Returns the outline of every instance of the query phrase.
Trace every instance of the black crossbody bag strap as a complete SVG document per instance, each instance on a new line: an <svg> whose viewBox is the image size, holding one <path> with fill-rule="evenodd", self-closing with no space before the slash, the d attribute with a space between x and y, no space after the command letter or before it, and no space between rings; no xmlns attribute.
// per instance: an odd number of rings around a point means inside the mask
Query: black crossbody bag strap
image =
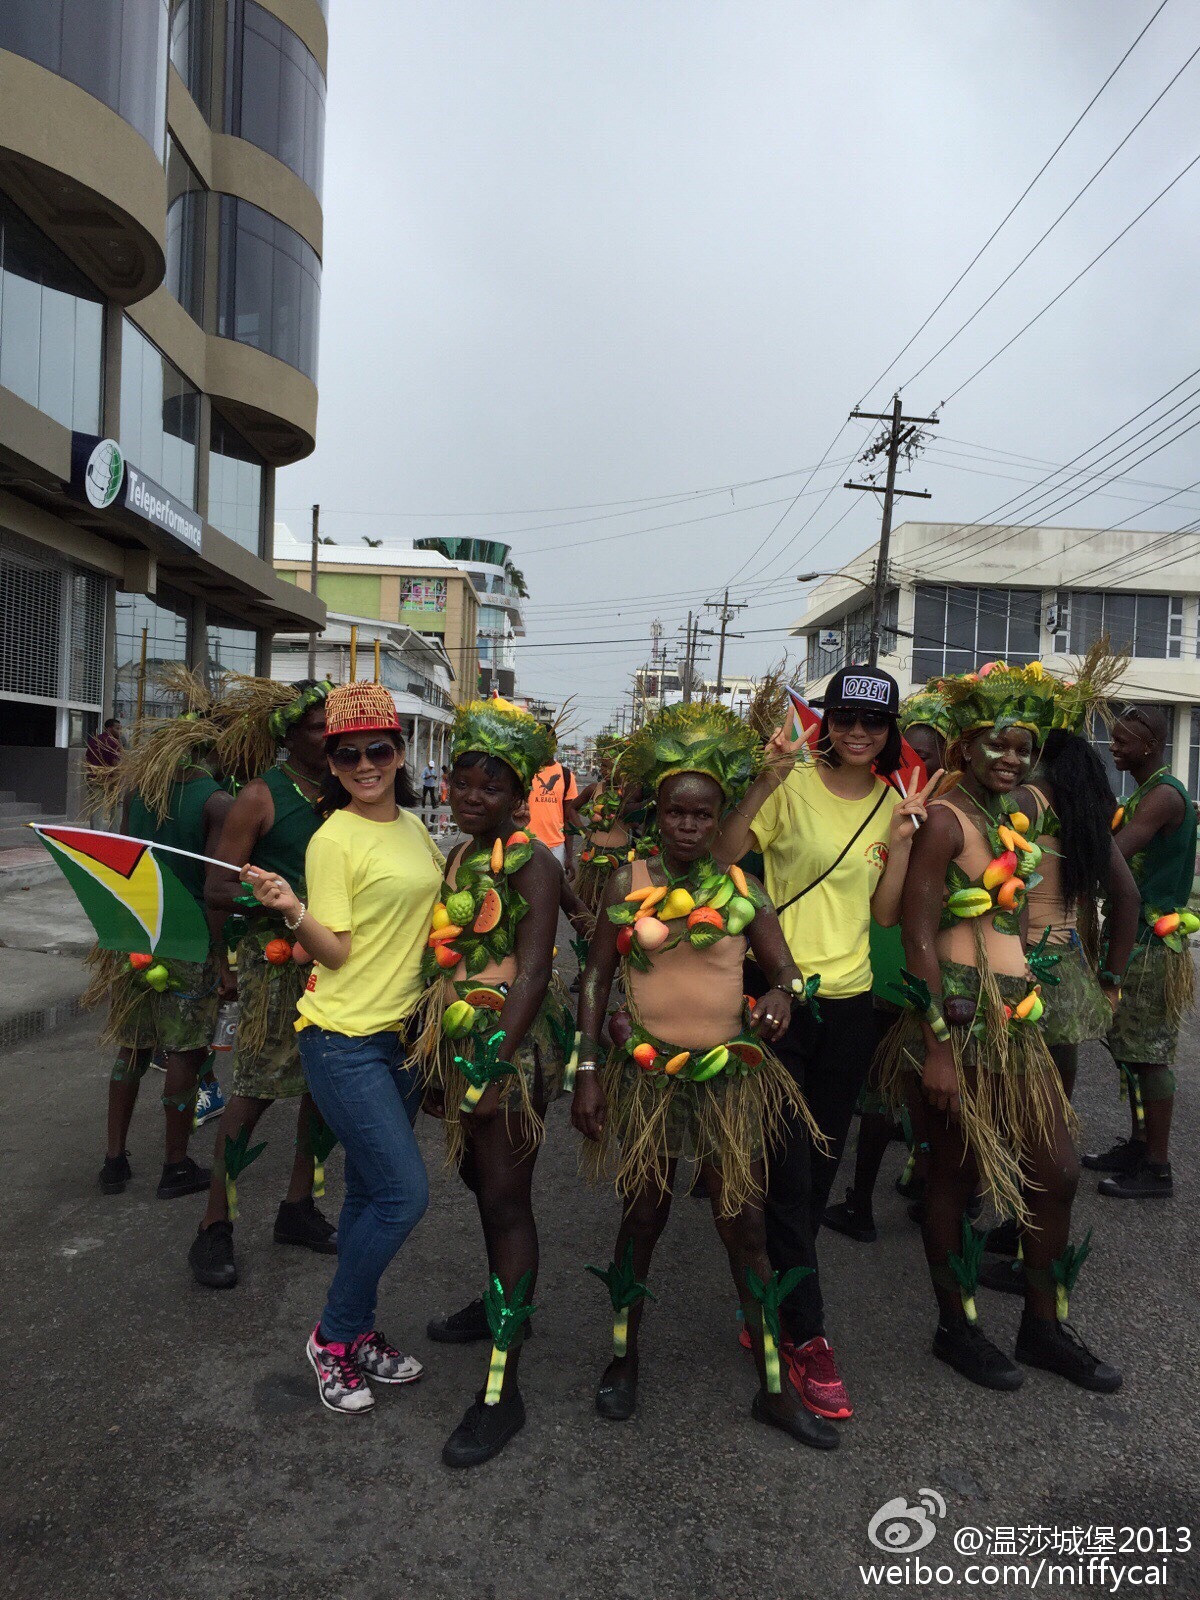
<svg viewBox="0 0 1200 1600"><path fill-rule="evenodd" d="M828 877L841 863L857 840L866 829L880 809L890 790L886 784L874 807L853 834L828 868L797 893L775 909L778 916L801 899Z"/></svg>

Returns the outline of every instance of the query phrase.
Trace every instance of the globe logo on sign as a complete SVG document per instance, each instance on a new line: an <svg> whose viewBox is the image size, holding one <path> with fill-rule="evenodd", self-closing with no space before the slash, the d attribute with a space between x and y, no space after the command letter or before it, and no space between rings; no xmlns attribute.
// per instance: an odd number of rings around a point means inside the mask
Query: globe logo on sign
<svg viewBox="0 0 1200 1600"><path fill-rule="evenodd" d="M123 484L125 465L122 452L118 444L109 438L97 443L89 458L85 473L85 492L90 505L99 510L104 510L114 502Z"/></svg>

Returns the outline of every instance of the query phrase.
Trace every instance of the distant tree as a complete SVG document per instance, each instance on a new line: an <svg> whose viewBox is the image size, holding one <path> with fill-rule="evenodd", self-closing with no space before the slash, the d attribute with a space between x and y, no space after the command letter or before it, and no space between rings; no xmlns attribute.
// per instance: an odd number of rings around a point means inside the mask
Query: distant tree
<svg viewBox="0 0 1200 1600"><path fill-rule="evenodd" d="M362 540L368 547L377 548L382 546L383 542L382 538L373 538L363 535Z"/></svg>
<svg viewBox="0 0 1200 1600"><path fill-rule="evenodd" d="M510 559L505 561L504 572L519 598L528 598L529 593L524 575Z"/></svg>
<svg viewBox="0 0 1200 1600"><path fill-rule="evenodd" d="M333 545L337 541L331 536L318 536L318 543L326 545Z"/></svg>

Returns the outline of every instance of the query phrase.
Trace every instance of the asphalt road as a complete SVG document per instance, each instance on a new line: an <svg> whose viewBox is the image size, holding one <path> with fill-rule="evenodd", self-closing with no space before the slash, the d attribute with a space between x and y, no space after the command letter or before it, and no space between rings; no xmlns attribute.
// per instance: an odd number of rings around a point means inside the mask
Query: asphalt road
<svg viewBox="0 0 1200 1600"><path fill-rule="evenodd" d="M611 1316L603 1289L581 1269L609 1259L617 1214L612 1194L587 1190L575 1175L576 1142L562 1105L553 1109L536 1191L544 1254L536 1332L522 1368L529 1424L501 1458L468 1475L445 1471L438 1452L485 1372L486 1349L431 1346L423 1334L427 1316L479 1294L485 1269L473 1205L440 1165L439 1129L426 1121L421 1137L434 1178L431 1210L383 1284L380 1324L427 1365L422 1383L380 1395L371 1418L339 1419L320 1408L302 1346L321 1304L329 1260L272 1244L271 1225L291 1153L292 1115L279 1107L261 1125L270 1147L241 1185L240 1287L222 1295L193 1285L184 1258L202 1206L154 1199L161 1145L156 1076L147 1083L130 1142L136 1182L122 1198L103 1198L96 1187L108 1063L87 1021L0 1057L0 1149L6 1201L0 1216L7 1392L0 1423L0 1511L6 1594L40 1599L211 1600L423 1596L500 1600L603 1596L610 1600L824 1600L859 1594L1099 1595L1095 1585L863 1583L859 1564L891 1561L868 1543L867 1523L885 1500L936 1489L948 1508L923 1559L958 1563L951 1537L962 1526L1198 1525L1197 1252L1191 1203L1197 1123L1190 1042L1177 1118L1176 1200L1135 1206L1101 1200L1084 1181L1074 1236L1095 1225L1095 1247L1071 1306L1091 1344L1126 1369L1122 1392L1096 1398L1034 1371L1016 1396L993 1396L970 1387L928 1355L933 1309L917 1235L891 1187L904 1152L890 1153L877 1199L882 1238L870 1248L830 1235L823 1246L831 1332L857 1411L834 1454L810 1452L751 1422L752 1368L735 1344L732 1290L706 1205L681 1199L659 1252L645 1332L640 1412L630 1425L605 1424L592 1410L593 1385L606 1360ZM1125 1126L1113 1071L1097 1053L1080 1076L1087 1142L1107 1145ZM985 1325L1011 1346L1020 1302L981 1294ZM1167 1588L1132 1592L1200 1595L1195 1555L1174 1557ZM340 1161L330 1160L330 1209L338 1202Z"/></svg>

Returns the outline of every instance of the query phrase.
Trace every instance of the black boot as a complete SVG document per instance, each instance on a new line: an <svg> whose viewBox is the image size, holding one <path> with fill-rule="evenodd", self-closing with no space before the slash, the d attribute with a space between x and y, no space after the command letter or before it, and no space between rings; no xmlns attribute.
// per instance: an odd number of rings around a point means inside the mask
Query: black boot
<svg viewBox="0 0 1200 1600"><path fill-rule="evenodd" d="M201 1167L190 1157L186 1157L182 1162L164 1165L156 1193L159 1199L173 1199L208 1190L211 1182L211 1170Z"/></svg>
<svg viewBox="0 0 1200 1600"><path fill-rule="evenodd" d="M1024 1377L1018 1367L974 1325L962 1321L949 1324L940 1322L934 1336L932 1347L934 1354L978 1386L1008 1392L1019 1388Z"/></svg>
<svg viewBox="0 0 1200 1600"><path fill-rule="evenodd" d="M500 1452L509 1441L525 1425L526 1415L520 1391L514 1384L496 1405L488 1406L479 1397L473 1402L443 1448L442 1459L446 1467L467 1468L482 1464Z"/></svg>
<svg viewBox="0 0 1200 1600"><path fill-rule="evenodd" d="M752 1402L751 1414L754 1420L781 1430L797 1441L814 1448L828 1450L837 1448L840 1444L839 1433L830 1422L810 1412L803 1405L791 1413L777 1412L771 1408L761 1388Z"/></svg>
<svg viewBox="0 0 1200 1600"><path fill-rule="evenodd" d="M1144 1139L1130 1139L1116 1142L1109 1150L1101 1153L1083 1154L1080 1159L1084 1168L1106 1174L1117 1174L1131 1172L1141 1166L1145 1159L1146 1147Z"/></svg>
<svg viewBox="0 0 1200 1600"><path fill-rule="evenodd" d="M853 1188L849 1188L844 1203L826 1207L823 1216L824 1225L859 1242L871 1243L877 1240L877 1231L869 1201L865 1206L861 1205Z"/></svg>
<svg viewBox="0 0 1200 1600"><path fill-rule="evenodd" d="M482 1299L476 1299L458 1311L430 1320L427 1326L427 1336L436 1343L462 1344L490 1340L492 1336L485 1314Z"/></svg>
<svg viewBox="0 0 1200 1600"><path fill-rule="evenodd" d="M1024 1364L1055 1373L1082 1388L1099 1393L1113 1393L1121 1387L1122 1375L1118 1369L1101 1361L1091 1353L1078 1333L1065 1322L1034 1317L1027 1309L1021 1320L1015 1351L1017 1359Z"/></svg>
<svg viewBox="0 0 1200 1600"><path fill-rule="evenodd" d="M619 1373L612 1374L612 1363L602 1376L596 1392L595 1402L597 1413L609 1421L628 1421L635 1413L638 1380L636 1364L627 1363Z"/></svg>
<svg viewBox="0 0 1200 1600"><path fill-rule="evenodd" d="M284 1201L280 1203L274 1227L274 1242L298 1246L323 1254L337 1254L336 1231L316 1208L310 1196L298 1202Z"/></svg>
<svg viewBox="0 0 1200 1600"><path fill-rule="evenodd" d="M1173 1178L1170 1164L1145 1161L1135 1170L1103 1178L1098 1185L1098 1193L1107 1197L1121 1199L1171 1198L1173 1194Z"/></svg>
<svg viewBox="0 0 1200 1600"><path fill-rule="evenodd" d="M233 1252L233 1227L228 1220L220 1220L207 1228L201 1227L189 1250L188 1260L195 1281L204 1286L219 1289L227 1289L236 1286L238 1275Z"/></svg>
<svg viewBox="0 0 1200 1600"><path fill-rule="evenodd" d="M106 1157L99 1176L99 1185L103 1194L110 1195L122 1193L133 1177L127 1153L123 1152L117 1158Z"/></svg>

